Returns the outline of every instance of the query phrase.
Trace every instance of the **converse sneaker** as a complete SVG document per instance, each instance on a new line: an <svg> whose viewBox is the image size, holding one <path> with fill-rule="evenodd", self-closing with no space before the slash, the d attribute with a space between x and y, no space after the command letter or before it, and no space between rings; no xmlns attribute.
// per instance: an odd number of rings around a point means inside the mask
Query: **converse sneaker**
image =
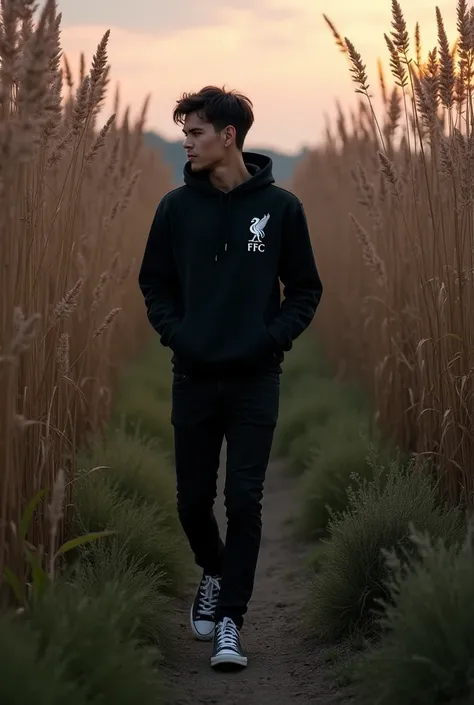
<svg viewBox="0 0 474 705"><path fill-rule="evenodd" d="M239 630L232 619L225 617L223 620L219 621L215 627L214 638L213 651L211 659L211 667L246 667L248 662L246 655L242 646Z"/></svg>
<svg viewBox="0 0 474 705"><path fill-rule="evenodd" d="M215 625L214 615L220 590L220 578L204 574L199 586L197 594L191 608L190 621L192 630L196 638L201 641L210 641L213 637Z"/></svg>

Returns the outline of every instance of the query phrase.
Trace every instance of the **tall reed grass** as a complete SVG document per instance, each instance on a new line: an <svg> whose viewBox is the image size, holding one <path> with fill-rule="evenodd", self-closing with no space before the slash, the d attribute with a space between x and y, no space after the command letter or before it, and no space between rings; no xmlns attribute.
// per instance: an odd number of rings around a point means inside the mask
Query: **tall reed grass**
<svg viewBox="0 0 474 705"><path fill-rule="evenodd" d="M148 101L134 124L128 108L121 111L118 89L112 116L100 116L111 79L107 53L109 31L100 40L89 72L83 55L76 85L60 42L61 17L54 0L48 0L38 15L33 0L2 0L0 14L0 475L0 575L5 564L21 573L22 559L19 526L25 507L41 488L50 491L60 470L65 472L66 516L61 519L60 534L71 519L71 490L74 486L76 450L89 433L100 429L108 416L118 370L140 345L148 328L136 282L137 266L157 201L170 185L170 176L155 152L143 146L142 136ZM47 494L27 539L48 555L51 545Z"/></svg>
<svg viewBox="0 0 474 705"><path fill-rule="evenodd" d="M455 502L462 496L471 507L474 499L473 371L474 367L474 116L473 93L474 65L474 8L468 8L466 0L457 0L457 38L449 42L440 10L434 8L438 33L438 46L423 51L421 26L416 25L412 42L399 1L391 0L392 24L385 37L391 74L388 77L380 63L378 81L385 112L376 114L367 67L351 40L339 34L331 20L326 18L339 48L347 59L360 101L357 109L347 116L341 108L335 129L329 124L325 148L311 152L296 175L294 185L307 210L327 291L318 319L322 340L331 359L345 372L364 379L374 401L377 418L387 433L405 449L429 461L439 480L440 492Z"/></svg>

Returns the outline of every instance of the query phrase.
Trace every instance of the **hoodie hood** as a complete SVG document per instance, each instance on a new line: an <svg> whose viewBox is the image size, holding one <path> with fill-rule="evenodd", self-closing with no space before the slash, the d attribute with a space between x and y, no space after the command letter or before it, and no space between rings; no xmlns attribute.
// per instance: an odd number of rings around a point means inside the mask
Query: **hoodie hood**
<svg viewBox="0 0 474 705"><path fill-rule="evenodd" d="M245 165L251 177L240 184L230 192L232 196L256 190L267 186L273 184L275 180L272 171L273 164L270 158L261 154L250 152L243 152L243 157ZM195 188L212 195L218 195L223 193L213 185L209 177L209 170L203 170L198 172L194 172L191 167L189 160L185 165L184 170L184 180L186 185Z"/></svg>

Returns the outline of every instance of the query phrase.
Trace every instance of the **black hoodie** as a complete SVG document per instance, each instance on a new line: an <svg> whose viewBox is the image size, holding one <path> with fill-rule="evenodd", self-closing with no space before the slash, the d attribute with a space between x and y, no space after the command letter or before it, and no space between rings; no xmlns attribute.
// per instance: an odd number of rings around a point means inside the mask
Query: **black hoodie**
<svg viewBox="0 0 474 705"><path fill-rule="evenodd" d="M274 368L280 371L285 351L290 351L293 341L310 325L321 297L322 286L315 263L307 223L301 203L293 194L274 185L271 160L262 154L244 153L244 161L252 177L226 193L214 187L207 171L193 172L188 162L184 170L185 185L168 193L159 204L150 231L139 276L139 284L145 300L149 321L160 336L162 344L173 349L174 372L189 373L195 372L212 373L261 371ZM282 304L279 278L284 286Z"/></svg>

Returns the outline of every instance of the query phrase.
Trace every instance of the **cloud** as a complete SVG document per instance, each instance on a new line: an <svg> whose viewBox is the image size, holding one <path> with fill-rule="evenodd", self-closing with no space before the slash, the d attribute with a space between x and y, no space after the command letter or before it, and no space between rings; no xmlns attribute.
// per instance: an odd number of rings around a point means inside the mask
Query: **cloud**
<svg viewBox="0 0 474 705"><path fill-rule="evenodd" d="M109 27L118 27L134 32L152 33L158 36L168 35L189 28L224 26L228 21L230 12L251 12L254 21L267 23L289 19L296 13L290 6L278 6L270 0L171 0L167 3L154 0L136 0L132 3L127 0L62 0L60 8L65 26L90 26L105 25Z"/></svg>

